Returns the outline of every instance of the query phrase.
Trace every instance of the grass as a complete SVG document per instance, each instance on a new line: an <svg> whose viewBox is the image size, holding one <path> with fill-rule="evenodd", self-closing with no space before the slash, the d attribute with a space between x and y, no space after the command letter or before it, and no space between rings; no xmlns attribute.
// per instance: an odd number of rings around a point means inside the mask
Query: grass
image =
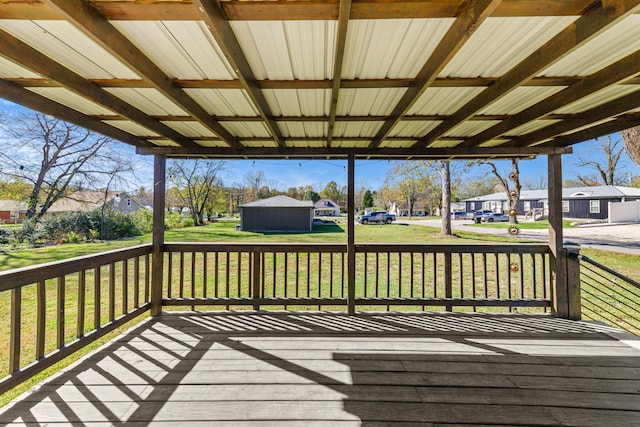
<svg viewBox="0 0 640 427"><path fill-rule="evenodd" d="M517 227L522 230L533 229L548 229L549 224L547 220L542 220L538 221L531 221L521 222L517 224ZM507 222L503 222L501 223L484 223L476 224L474 223L470 226L477 227L498 228L502 228L507 229L512 225ZM563 228L569 228L573 227L574 221L565 219L563 222Z"/></svg>
<svg viewBox="0 0 640 427"><path fill-rule="evenodd" d="M165 238L166 242L230 242L247 243L256 242L345 243L347 239L345 222L316 227L313 233L288 234L280 233L256 233L235 231L235 221L223 221L205 226L166 231ZM456 231L454 236L447 237L440 235L439 228L411 224L407 225L392 224L388 225L357 225L355 229L356 243L380 243L389 242L411 244L436 243L459 244L475 242L521 242L509 235L488 235L465 231ZM132 246L152 241L149 234L133 240L93 243L70 244L0 253L0 270L6 270ZM629 277L640 280L640 257L584 248L581 253ZM108 341L147 316L146 315L112 333L20 386L0 397L0 407L47 376L78 359L93 349ZM33 358L35 302L34 285L30 285L23 290L23 337L25 349L23 355L27 361ZM380 264L391 271L392 281L401 274L403 282L407 279L407 265L413 262L438 275L442 273L440 260L427 266L424 259L415 259L409 255L403 255L402 259L388 258L383 254L380 258ZM370 279L376 275L375 258L369 257L366 265L362 255L357 258L358 271L367 271L369 279L358 278L357 291L360 296L366 293L371 296L380 289L382 297L386 296L384 287L390 283L382 280L380 287ZM267 254L265 261L268 277L288 277L284 282L291 294L295 279L292 266L287 272L281 254L277 260L274 255ZM0 311L0 372L7 372L9 310ZM56 287L54 282L47 285L48 307L47 342L55 343L55 313ZM228 296L234 296L233 292L242 287L241 281L245 281L249 263L248 258L240 263L241 271L229 270ZM330 291L338 297L344 289L341 284L333 285L311 283L315 278L301 284L303 292L317 292L326 297ZM77 280L70 275L67 279L66 312L72 320L77 310ZM307 265L304 253L301 257L302 265L322 266L323 277L330 268L341 275L340 267L329 265L330 257L312 258ZM190 254L185 255L185 296L189 296L191 275ZM414 292L419 296L421 291L420 284L409 281L401 296L408 296ZM453 258L454 280L458 280L458 273L463 262L468 264L474 260ZM282 296L283 289L270 278L267 294ZM513 259L502 257L487 269L505 269ZM73 321L69 320L65 328L65 335L68 341L74 339L76 330ZM203 280L201 271L202 260L195 259L196 270L192 276L198 284ZM493 283L491 289L505 297L507 290L506 285ZM92 318L92 295L89 289L87 295L87 318ZM9 307L10 292L2 292L0 296L0 304ZM108 294L102 295L102 314L107 312ZM104 292L108 291L108 279L105 272L102 277ZM463 290L456 285L453 290L470 295L471 290L467 288ZM223 275L227 267L224 260L217 267ZM177 261L173 273L175 278L180 273ZM120 277L122 266L117 265L116 277ZM94 326L88 320L84 330L89 330ZM121 301L120 289L116 294L115 301ZM531 272L526 271L524 280L529 281ZM469 273L469 267L464 268L465 279ZM91 283L92 277L90 272L86 283ZM47 350L53 349L54 344L49 344ZM402 272L398 267L398 262L403 265ZM442 292L440 287L432 292ZM225 296L226 288L219 296ZM129 268L130 276L134 268ZM289 258L290 267L293 261Z"/></svg>

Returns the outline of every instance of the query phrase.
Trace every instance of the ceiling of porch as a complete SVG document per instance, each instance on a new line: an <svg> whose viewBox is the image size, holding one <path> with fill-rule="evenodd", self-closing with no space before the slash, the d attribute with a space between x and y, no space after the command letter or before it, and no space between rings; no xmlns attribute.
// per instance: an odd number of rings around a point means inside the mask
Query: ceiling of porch
<svg viewBox="0 0 640 427"><path fill-rule="evenodd" d="M259 1L203 0L165 1L1 0L0 5L0 95L8 100L58 117L138 147L139 153L156 153L170 156L259 157L340 157L349 154L372 158L413 157L507 157L562 152L573 144L640 124L640 1L407 0L361 0Z"/></svg>

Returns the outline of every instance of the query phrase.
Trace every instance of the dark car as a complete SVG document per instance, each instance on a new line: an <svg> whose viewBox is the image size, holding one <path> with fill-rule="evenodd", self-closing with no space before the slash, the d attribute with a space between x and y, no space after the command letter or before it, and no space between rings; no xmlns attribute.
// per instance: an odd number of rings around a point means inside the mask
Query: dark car
<svg viewBox="0 0 640 427"><path fill-rule="evenodd" d="M389 224L396 219L395 215L387 213L386 211L374 211L360 216L359 215L356 219L359 223L364 224L372 223Z"/></svg>
<svg viewBox="0 0 640 427"><path fill-rule="evenodd" d="M466 211L454 211L452 212L451 213L451 218L454 220L462 219L466 219L467 218L467 214Z"/></svg>

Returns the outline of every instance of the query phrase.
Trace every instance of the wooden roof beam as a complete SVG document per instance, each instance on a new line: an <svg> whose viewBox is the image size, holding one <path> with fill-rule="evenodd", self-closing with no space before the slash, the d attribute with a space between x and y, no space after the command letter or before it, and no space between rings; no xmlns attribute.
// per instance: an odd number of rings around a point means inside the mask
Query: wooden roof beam
<svg viewBox="0 0 640 427"><path fill-rule="evenodd" d="M523 136L514 138L506 146L529 146L534 144L581 127L604 120L608 118L617 116L640 107L640 89L637 91L586 111L579 114L574 115L570 118L529 133Z"/></svg>
<svg viewBox="0 0 640 427"><path fill-rule="evenodd" d="M55 10L91 39L151 84L155 89L159 91L196 118L201 124L217 135L231 146L238 147L238 141L223 126L211 119L210 115L195 100L189 96L166 75L147 57L88 2L81 0L41 0Z"/></svg>
<svg viewBox="0 0 640 427"><path fill-rule="evenodd" d="M640 125L640 112L624 114L612 121L601 124L564 136L556 138L550 143L546 143L535 146L536 147L541 147L553 144L558 147L567 147L574 144L607 135L636 126Z"/></svg>
<svg viewBox="0 0 640 427"><path fill-rule="evenodd" d="M224 12L220 0L193 0L196 6L209 31L233 68L247 93L277 144L281 146L284 144L281 132L274 119L270 108L246 57Z"/></svg>
<svg viewBox="0 0 640 427"><path fill-rule="evenodd" d="M58 82L68 89L84 97L148 128L184 146L194 146L194 142L153 118L85 79L81 76L66 68L15 37L0 29L0 54L6 58L30 69L35 72Z"/></svg>
<svg viewBox="0 0 640 427"><path fill-rule="evenodd" d="M613 25L640 9L640 2L636 0L607 0L597 3L582 16L517 65L501 78L458 110L452 117L438 126L418 141L415 145L423 145L427 146L451 129L485 107L493 103L556 62L580 46L591 40L608 29Z"/></svg>
<svg viewBox="0 0 640 427"><path fill-rule="evenodd" d="M434 81L440 72L457 53L485 19L489 17L499 4L501 0L469 0L440 42L417 75L414 81L391 112L390 119L386 121L376 135L371 144L370 148L377 148L409 109Z"/></svg>
<svg viewBox="0 0 640 427"><path fill-rule="evenodd" d="M290 1L264 1L223 1L222 5L228 20L337 20L339 12L339 0ZM394 19L417 18L448 18L456 16L464 0L432 0L428 1L394 0L355 0L352 6L351 19ZM192 2L178 1L113 1L93 0L93 5L103 15L111 20L199 20L197 11ZM492 15L498 17L521 16L574 16L582 14L593 2L593 0L565 0L561 1L545 0L504 0ZM51 20L60 19L60 14L41 2L25 0L10 0L0 2L0 19L22 19Z"/></svg>
<svg viewBox="0 0 640 427"><path fill-rule="evenodd" d="M480 133L471 138L460 146L474 146L504 134L528 122L539 118L579 99L594 93L609 86L615 85L633 77L640 72L640 50L624 58L567 88L524 110ZM575 125L579 127L583 125Z"/></svg>
<svg viewBox="0 0 640 427"><path fill-rule="evenodd" d="M2 97L12 102L57 118L122 142L138 147L148 147L153 146L148 141L134 136L121 130L106 124L99 120L83 114L70 108L52 101L42 96L7 81L0 79L0 90Z"/></svg>
<svg viewBox="0 0 640 427"><path fill-rule="evenodd" d="M327 146L331 146L332 137L336 120L337 105L341 86L342 71L349 17L351 13L352 0L340 0L339 8L338 25L336 38L333 73L332 80L333 81L331 94L330 107L327 136Z"/></svg>

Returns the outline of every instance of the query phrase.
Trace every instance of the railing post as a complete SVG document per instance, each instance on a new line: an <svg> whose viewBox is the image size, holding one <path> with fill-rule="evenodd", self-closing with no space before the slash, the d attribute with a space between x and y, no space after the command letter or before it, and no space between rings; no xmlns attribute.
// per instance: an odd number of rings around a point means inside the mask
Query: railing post
<svg viewBox="0 0 640 427"><path fill-rule="evenodd" d="M452 291L452 255L449 251L444 254L444 276L445 294L445 298L449 299L449 300L453 298ZM454 311L452 305L446 305L446 311L450 312Z"/></svg>
<svg viewBox="0 0 640 427"><path fill-rule="evenodd" d="M566 272L568 296L568 318L574 320L581 320L581 300L580 277L580 262L578 257L579 253L579 247L574 246L565 248Z"/></svg>
<svg viewBox="0 0 640 427"><path fill-rule="evenodd" d="M549 227L549 246L551 253L550 261L551 277L552 281L551 288L552 309L555 315L562 318L569 318L567 281L566 272L565 252L563 246L562 200L562 173L561 156L558 154L548 154L548 195L549 211L548 215Z"/></svg>
<svg viewBox="0 0 640 427"><path fill-rule="evenodd" d="M347 294L348 314L355 314L355 296L356 266L355 239L355 194L354 196L355 186L354 170L355 164L354 159L354 155L350 154L348 157L348 195L347 212L348 222L347 245L347 266L348 270L347 285Z"/></svg>
<svg viewBox="0 0 640 427"><path fill-rule="evenodd" d="M261 296L261 285L262 279L261 275L262 267L261 269L262 256L262 252L253 252L253 259L252 286L253 310L257 311L261 308L258 300Z"/></svg>
<svg viewBox="0 0 640 427"><path fill-rule="evenodd" d="M164 155L154 155L154 186L153 225L152 250L152 269L151 292L151 315L155 316L160 314L162 310L162 290L164 259L163 247L164 241L165 192L166 180L165 174L166 166L166 159Z"/></svg>

